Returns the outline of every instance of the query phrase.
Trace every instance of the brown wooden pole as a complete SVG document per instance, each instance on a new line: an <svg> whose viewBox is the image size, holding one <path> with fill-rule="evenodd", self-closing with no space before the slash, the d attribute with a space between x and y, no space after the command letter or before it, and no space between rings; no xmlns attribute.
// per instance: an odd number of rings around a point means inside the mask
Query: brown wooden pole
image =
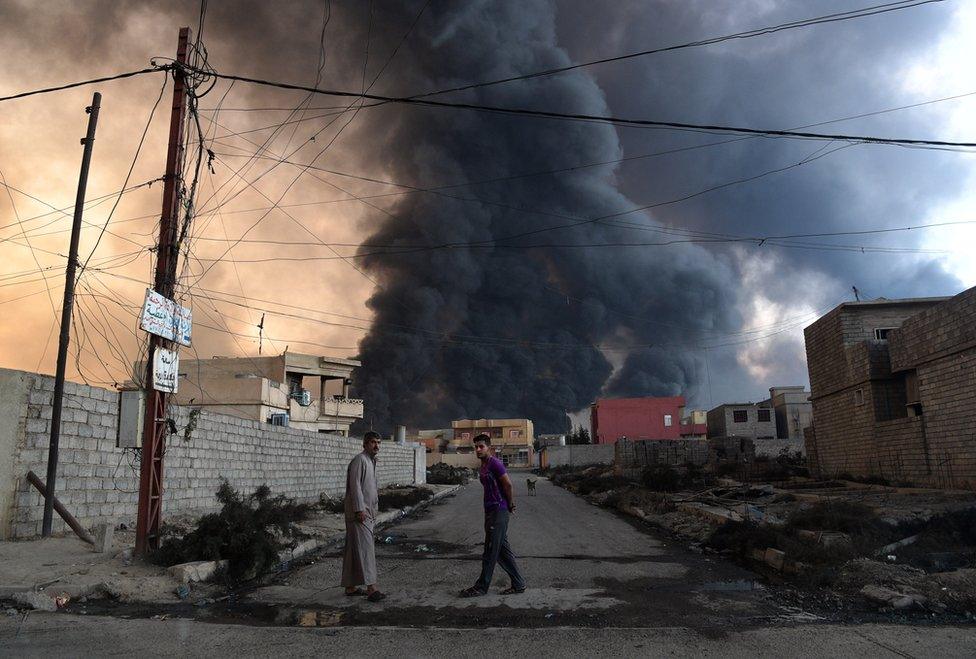
<svg viewBox="0 0 976 659"><path fill-rule="evenodd" d="M27 475L28 482L33 486L44 496L46 501L51 501L54 509L62 518L81 540L89 544L95 545L95 540L81 525L61 503L54 495L48 496L48 491L45 485L33 471L29 471Z"/></svg>
<svg viewBox="0 0 976 659"><path fill-rule="evenodd" d="M74 295L78 247L90 165L100 105L101 94L95 91L91 105L85 109L89 116L86 137L81 140L84 148L74 211L65 278L55 381L46 473L52 496L46 497L42 521L42 537L50 537L52 532L53 512L52 502L56 484L63 397Z"/></svg>

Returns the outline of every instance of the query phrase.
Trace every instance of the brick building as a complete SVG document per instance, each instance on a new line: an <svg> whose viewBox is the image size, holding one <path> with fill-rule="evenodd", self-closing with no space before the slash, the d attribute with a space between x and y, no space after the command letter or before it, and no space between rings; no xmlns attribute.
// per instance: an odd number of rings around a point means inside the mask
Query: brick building
<svg viewBox="0 0 976 659"><path fill-rule="evenodd" d="M806 432L806 445L811 467L822 475L878 476L893 481L940 487L976 487L976 287L952 297L844 303L804 330L810 376L814 423Z"/></svg>
<svg viewBox="0 0 976 659"><path fill-rule="evenodd" d="M695 415L686 416L684 396L654 397L607 399L600 399L591 405L591 441L595 444L612 444L622 437L626 437L632 440L647 439L678 439L704 436L706 431L704 423L685 423L685 420L695 421Z"/></svg>
<svg viewBox="0 0 976 659"><path fill-rule="evenodd" d="M730 437L746 437L756 439L775 439L777 435L776 420L772 404L768 401L757 403L729 403L718 406L707 412L707 438Z"/></svg>

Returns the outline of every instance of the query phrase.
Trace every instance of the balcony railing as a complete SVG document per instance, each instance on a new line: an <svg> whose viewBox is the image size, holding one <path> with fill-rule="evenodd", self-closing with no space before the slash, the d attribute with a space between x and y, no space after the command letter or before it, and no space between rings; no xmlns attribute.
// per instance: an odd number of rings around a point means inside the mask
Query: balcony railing
<svg viewBox="0 0 976 659"><path fill-rule="evenodd" d="M319 418L339 417L354 418L363 418L364 410L364 403L362 399L337 398L327 398L322 401Z"/></svg>

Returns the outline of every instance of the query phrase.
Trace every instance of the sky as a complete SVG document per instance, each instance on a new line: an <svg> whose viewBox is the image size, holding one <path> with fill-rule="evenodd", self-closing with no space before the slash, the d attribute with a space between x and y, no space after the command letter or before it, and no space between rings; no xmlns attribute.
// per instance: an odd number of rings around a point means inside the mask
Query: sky
<svg viewBox="0 0 976 659"><path fill-rule="evenodd" d="M179 287L179 299L194 310L194 342L183 358L295 351L363 359L355 384L372 423L436 427L455 417L530 417L540 432L565 430L566 416L600 396L685 395L694 408L763 399L771 386L807 383L802 328L858 290L863 299L951 295L976 284L975 157L963 151L640 128L387 104L360 108L360 101L213 79L201 84L198 113L206 147ZM571 72L438 95L437 100L687 123L970 142L974 140L976 3L957 0L575 69ZM0 103L0 367L53 373L69 229L88 105L95 90L103 94L79 254L92 259L79 284L68 378L109 387L124 380L144 341L135 321L150 276L160 202L162 176L172 87L157 73ZM869 6L852 2L702 1L674 2L432 2L209 2L202 33L208 65L218 72L325 88L405 97ZM173 58L179 26L199 27L199 2L30 2L0 0L0 35L7 53L0 67L0 96L134 70ZM886 233L737 242L684 242L690 235L763 237L964 223ZM429 246L475 242L480 245L438 250ZM196 153L196 127L191 123L188 153Z"/></svg>

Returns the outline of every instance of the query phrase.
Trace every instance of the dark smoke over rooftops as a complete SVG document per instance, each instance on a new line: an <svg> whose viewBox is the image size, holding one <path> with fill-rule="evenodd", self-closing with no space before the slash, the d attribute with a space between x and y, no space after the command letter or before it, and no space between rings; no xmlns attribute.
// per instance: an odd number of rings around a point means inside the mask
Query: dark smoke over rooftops
<svg viewBox="0 0 976 659"><path fill-rule="evenodd" d="M762 342L746 343L754 326L782 327L787 319L847 300L854 284L869 298L958 293L961 285L932 255L859 253L716 244L637 248L455 249L361 259L356 263L373 282L340 263L302 271L278 264L242 269L248 293L274 300L279 282L288 282L288 303L308 299L306 281L333 277L338 284L311 302L312 309L362 315L357 303L367 288L377 323L360 343L356 393L366 399L366 422L387 433L395 423L432 428L459 417L530 417L539 432L566 429L565 412L578 410L600 395L685 395L694 407L762 397L769 386L806 383L801 323ZM599 66L439 98L551 110L757 127L795 127L925 100L904 88L902 75L915 62L927 62L950 26L954 3L939 3L900 12ZM850 9L850 1L630 1L432 0L372 92L408 95ZM385 246L482 241L572 221L554 216L595 217L672 199L799 162L826 145L817 142L755 139L604 166L373 200L374 209L353 202L300 216L323 238L355 240L357 221L368 253ZM317 165L424 188L544 171L722 141L729 136L628 128L391 105L362 109ZM787 171L617 219L634 224L746 235L762 235L889 227L965 218L931 218L932 209L957 196L966 179L959 153L853 145ZM38 80L18 80L23 89L142 67L151 56L171 53L178 25L196 25L199 2L26 3L0 0L0 33L25 67L36 64ZM315 81L324 2L211 2L204 33L212 65L221 71L304 84ZM425 2L331 1L322 87L357 90L363 83L363 59L369 43L368 84L406 32ZM944 104L823 126L824 131L945 138ZM515 240L522 244L656 241L676 236L596 223ZM235 84L227 106L295 107L302 94ZM911 247L922 244L924 233L833 239L832 243ZM244 112L219 115L234 131L268 125L286 113ZM309 235L275 214L252 237L307 240ZM306 175L284 202L314 202L336 190ZM316 325L277 318L268 334L318 341ZM119 103L140 79L107 87L100 135L113 124L109 103ZM275 147L299 143L324 125L317 120L286 133ZM235 271L224 267L202 285L237 291ZM335 177L329 179L363 195L396 190ZM277 195L295 171L281 168L267 192ZM152 83L145 97L129 101L142 117L155 97ZM113 158L123 165L130 159L137 134ZM240 344L218 335L227 355L243 352ZM222 84L206 101L212 109L228 86ZM295 157L306 163L319 148L317 143ZM757 299L776 312L767 317L757 311ZM318 97L314 106L339 105L334 98ZM246 226L229 219L232 235ZM351 347L351 338L328 342Z"/></svg>
<svg viewBox="0 0 976 659"><path fill-rule="evenodd" d="M458 417L524 416L534 419L540 432L566 429L565 412L581 408L600 395L687 395L698 407L727 398L759 397L772 384L806 382L802 348L794 336L774 337L754 355L761 368L749 374L733 346L705 352L699 346L739 341L749 336L720 334L741 329L756 293L775 303L818 309L847 298L853 283L875 296L933 295L958 291L959 282L926 256L857 256L825 251L682 247L641 249L455 250L366 260L366 267L382 284L370 301L379 322L362 344L363 369L356 382L377 427L399 422L430 427ZM886 66L905 63L943 28L947 14L920 10L481 89L451 98L507 106L745 125L801 125L900 104ZM406 94L516 74L811 15L809 4L791 3L756 9L744 25L710 10L710 3L624 3L608 13L596 3L524 2L429 6L418 37L429 47L411 52L411 79L394 90ZM747 235L867 228L917 223L934 199L958 189L930 163L955 161L955 155L855 146L793 170L622 220ZM722 136L612 129L602 126L467 113L396 109L385 114L385 139L398 154L387 164L395 179L423 184L483 179L594 162L727 139ZM451 194L584 217L605 215L788 165L815 154L824 143L752 140L614 167L602 167L450 190ZM483 240L565 222L559 219L419 194L406 197L363 246ZM661 234L590 224L519 240L526 242L593 242L661 239ZM920 134L919 114L897 114L828 128L879 134ZM386 323L408 325L450 335L445 341L395 331ZM891 36L894 30L919 36L914 48ZM550 344L629 346L621 352ZM905 235L867 244L913 245ZM816 14L843 9L818 5Z"/></svg>

